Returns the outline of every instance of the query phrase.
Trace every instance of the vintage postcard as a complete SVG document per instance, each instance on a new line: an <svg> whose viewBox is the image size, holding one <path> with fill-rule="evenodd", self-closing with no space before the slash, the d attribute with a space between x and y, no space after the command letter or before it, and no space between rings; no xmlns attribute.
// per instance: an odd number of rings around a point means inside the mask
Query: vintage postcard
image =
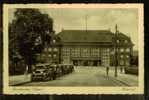
<svg viewBox="0 0 149 100"><path fill-rule="evenodd" d="M4 94L143 94L144 92L144 29L143 22L144 24L143 4L4 4L3 7L3 52L4 50L3 57L3 79L4 89L3 87Z"/></svg>

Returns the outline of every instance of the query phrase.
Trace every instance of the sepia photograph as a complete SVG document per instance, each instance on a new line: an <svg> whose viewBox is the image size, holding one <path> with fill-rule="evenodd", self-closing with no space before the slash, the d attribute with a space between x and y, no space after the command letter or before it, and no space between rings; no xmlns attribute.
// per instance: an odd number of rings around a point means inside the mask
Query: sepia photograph
<svg viewBox="0 0 149 100"><path fill-rule="evenodd" d="M143 21L143 4L25 4L4 4L4 14L3 18L4 22L4 36L3 43L4 59L3 66L4 70L3 75L4 93L9 94L80 94L143 94L144 88L144 44Z"/></svg>

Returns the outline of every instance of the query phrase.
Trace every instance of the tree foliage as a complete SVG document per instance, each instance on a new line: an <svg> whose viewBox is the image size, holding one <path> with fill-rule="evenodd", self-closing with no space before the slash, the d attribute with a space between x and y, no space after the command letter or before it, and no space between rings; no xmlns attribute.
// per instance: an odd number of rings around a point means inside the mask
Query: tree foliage
<svg viewBox="0 0 149 100"><path fill-rule="evenodd" d="M45 42L50 40L49 34L52 32L53 32L53 19L46 14L41 13L38 9L16 9L16 11L14 13L14 20L10 23L9 24L9 37L10 55L11 57L9 58L13 58L13 54L14 56L16 51L17 52L23 57L26 62L26 64L30 65L34 63L35 63L35 54L41 52L45 43ZM41 38L40 42L36 40L40 37ZM35 43L38 42L40 43Z"/></svg>

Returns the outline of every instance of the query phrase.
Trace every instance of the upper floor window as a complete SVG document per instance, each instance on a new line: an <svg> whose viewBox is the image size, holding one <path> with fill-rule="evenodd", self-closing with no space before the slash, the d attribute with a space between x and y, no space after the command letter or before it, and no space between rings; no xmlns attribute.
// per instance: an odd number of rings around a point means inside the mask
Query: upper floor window
<svg viewBox="0 0 149 100"><path fill-rule="evenodd" d="M54 48L53 51L58 51L58 49L56 48Z"/></svg>
<svg viewBox="0 0 149 100"><path fill-rule="evenodd" d="M117 44L118 43L121 41L117 40Z"/></svg>
<svg viewBox="0 0 149 100"><path fill-rule="evenodd" d="M121 55L120 58L123 58L125 56Z"/></svg>
<svg viewBox="0 0 149 100"><path fill-rule="evenodd" d="M111 50L110 54L113 55L115 54L115 51L113 50Z"/></svg>
<svg viewBox="0 0 149 100"><path fill-rule="evenodd" d="M56 57L56 54L54 54L53 57Z"/></svg>
<svg viewBox="0 0 149 100"><path fill-rule="evenodd" d="M107 48L107 52L111 51L109 50L111 49Z"/></svg>
<svg viewBox="0 0 149 100"><path fill-rule="evenodd" d="M71 53L73 54L71 55L77 57L80 56L80 48L74 48L75 49L72 49Z"/></svg>
<svg viewBox="0 0 149 100"><path fill-rule="evenodd" d="M47 55L50 57L51 57L51 54Z"/></svg>
<svg viewBox="0 0 149 100"><path fill-rule="evenodd" d="M82 55L84 57L88 57L90 53L89 52L89 48L82 48L81 56Z"/></svg>
<svg viewBox="0 0 149 100"><path fill-rule="evenodd" d="M48 48L48 51L51 52L52 50L52 48Z"/></svg>
<svg viewBox="0 0 149 100"><path fill-rule="evenodd" d="M127 47L126 52L130 52L130 48L128 48Z"/></svg>
<svg viewBox="0 0 149 100"><path fill-rule="evenodd" d="M120 52L124 52L124 48L122 48L121 47Z"/></svg>
<svg viewBox="0 0 149 100"><path fill-rule="evenodd" d="M53 42L54 43L57 41L54 39Z"/></svg>
<svg viewBox="0 0 149 100"><path fill-rule="evenodd" d="M47 52L47 48L44 48L44 51Z"/></svg>
<svg viewBox="0 0 149 100"><path fill-rule="evenodd" d="M127 58L129 58L128 54L126 57Z"/></svg>
<svg viewBox="0 0 149 100"><path fill-rule="evenodd" d="M123 41L126 43L128 43L128 40Z"/></svg>

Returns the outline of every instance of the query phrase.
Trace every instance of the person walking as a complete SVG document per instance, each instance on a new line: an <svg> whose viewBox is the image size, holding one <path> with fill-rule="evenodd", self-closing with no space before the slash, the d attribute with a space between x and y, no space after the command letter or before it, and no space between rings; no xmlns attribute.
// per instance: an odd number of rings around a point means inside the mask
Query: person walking
<svg viewBox="0 0 149 100"><path fill-rule="evenodd" d="M24 80L28 79L28 65L26 65L24 75Z"/></svg>
<svg viewBox="0 0 149 100"><path fill-rule="evenodd" d="M123 68L124 67L120 66L120 72L123 73Z"/></svg>
<svg viewBox="0 0 149 100"><path fill-rule="evenodd" d="M108 77L109 75L109 66L106 67L106 73Z"/></svg>
<svg viewBox="0 0 149 100"><path fill-rule="evenodd" d="M24 76L25 74L27 77L28 73L28 64L25 68Z"/></svg>

